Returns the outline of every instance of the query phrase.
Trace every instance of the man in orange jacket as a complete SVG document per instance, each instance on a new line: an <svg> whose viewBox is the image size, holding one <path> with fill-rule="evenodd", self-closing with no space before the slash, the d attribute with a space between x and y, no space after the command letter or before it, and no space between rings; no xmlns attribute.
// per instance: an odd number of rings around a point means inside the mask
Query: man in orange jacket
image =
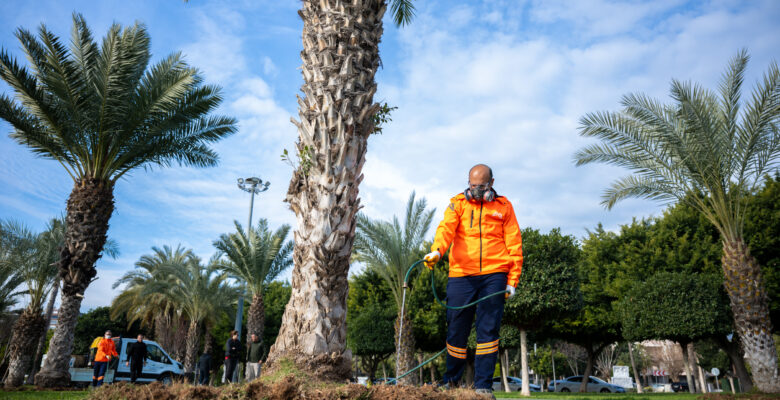
<svg viewBox="0 0 780 400"><path fill-rule="evenodd" d="M463 193L453 197L437 230L431 253L425 255L425 265L432 269L446 251L450 248L449 261L450 265L447 289L447 302L449 306L462 306L487 295L506 290L508 298L513 295L521 273L523 260L521 234L512 205L505 197L497 195L492 186L494 182L492 171L488 166L479 163L469 171L469 186ZM499 344L499 333L505 296L494 296L474 306L459 310L447 309L448 330L447 339L447 371L444 377L445 384L456 386L462 375L466 361L468 336L476 313L476 328L475 387L478 393L492 397L492 382Z"/></svg>
<svg viewBox="0 0 780 400"><path fill-rule="evenodd" d="M112 357L118 357L115 345L112 339L112 332L108 329L105 333L104 337L98 344L95 358L93 374L93 386L98 387L102 385L108 365Z"/></svg>

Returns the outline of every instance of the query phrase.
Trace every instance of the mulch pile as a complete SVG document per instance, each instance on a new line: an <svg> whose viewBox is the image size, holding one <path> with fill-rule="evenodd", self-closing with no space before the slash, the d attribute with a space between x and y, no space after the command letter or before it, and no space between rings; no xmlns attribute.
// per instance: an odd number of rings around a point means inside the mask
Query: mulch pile
<svg viewBox="0 0 780 400"><path fill-rule="evenodd" d="M354 399L367 400L406 400L410 399L433 400L484 400L472 391L462 389L443 391L431 386L416 387L404 386L376 385L370 388L355 384L316 384L306 383L293 376L288 376L272 384L268 384L258 381L242 385L230 385L218 387L196 386L180 383L166 386L156 382L146 385L133 385L122 382L110 385L105 385L91 392L87 400L205 400L209 399L224 400L291 400L295 399L340 400Z"/></svg>

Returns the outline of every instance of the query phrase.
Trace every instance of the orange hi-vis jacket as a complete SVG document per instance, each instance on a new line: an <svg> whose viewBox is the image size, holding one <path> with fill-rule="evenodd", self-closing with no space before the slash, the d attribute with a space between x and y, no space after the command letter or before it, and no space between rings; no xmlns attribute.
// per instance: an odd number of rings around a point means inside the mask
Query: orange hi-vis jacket
<svg viewBox="0 0 780 400"><path fill-rule="evenodd" d="M118 357L114 341L111 339L106 339L104 338L98 343L96 356L95 357L95 362L104 362L109 361L109 356Z"/></svg>
<svg viewBox="0 0 780 400"><path fill-rule="evenodd" d="M507 284L516 287L522 272L523 257L521 232L511 203L504 196L498 196L491 202L468 201L463 193L452 198L443 218L437 229L432 251L438 251L442 255L452 246L449 257L449 277L481 275L502 272L507 273Z"/></svg>

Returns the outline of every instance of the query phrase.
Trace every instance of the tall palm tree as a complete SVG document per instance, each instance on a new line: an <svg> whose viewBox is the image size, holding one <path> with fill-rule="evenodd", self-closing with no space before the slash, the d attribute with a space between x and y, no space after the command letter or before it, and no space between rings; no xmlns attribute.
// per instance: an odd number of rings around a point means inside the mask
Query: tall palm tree
<svg viewBox="0 0 780 400"><path fill-rule="evenodd" d="M604 195L603 204L609 209L622 199L636 197L664 201L680 201L688 203L704 215L720 232L723 248L722 265L725 287L728 292L736 326L752 371L754 383L761 391L780 392L776 353L769 316L768 299L760 267L744 240L745 195L755 189L763 175L776 167L780 150L780 71L774 61L754 90L751 100L743 108L740 99L744 73L749 57L743 49L730 62L717 93L688 82L672 81L670 93L675 103L666 105L641 94L625 95L622 100L623 110L618 112L597 112L586 115L581 122L580 135L597 138L602 142L582 149L575 156L577 165L599 162L625 167L635 173L614 182Z"/></svg>
<svg viewBox="0 0 780 400"><path fill-rule="evenodd" d="M59 250L64 244L66 222L64 217L54 218L50 220L45 231L39 236L39 240L42 241L46 262L50 264L56 263L59 259ZM50 326L56 299L59 292L60 279L57 275L48 296L49 298L44 315L44 322L33 360L32 367L28 376L27 384L33 384L35 375L41 363L42 354L44 349L46 336ZM115 240L108 238L104 247L103 253L114 259L118 257L119 253L118 245Z"/></svg>
<svg viewBox="0 0 780 400"><path fill-rule="evenodd" d="M397 306L398 316L395 327L396 332L395 339L398 344L401 333L401 347L397 348L396 361L396 376L415 367L414 353L415 347L411 321L408 315L408 309L401 314L404 277L408 268L424 254L424 238L430 227L435 210L426 210L427 201L423 198L415 202L415 192L410 195L407 205L403 227L395 215L392 222L371 219L363 214L358 214L357 235L355 241L355 260L366 264L368 268L375 270L388 284L392 291ZM404 383L415 383L416 374L410 374L401 381ZM403 321L404 332L400 332L400 322Z"/></svg>
<svg viewBox="0 0 780 400"><path fill-rule="evenodd" d="M218 251L218 257L223 255L228 261L217 261L221 269L244 284L252 298L247 317L247 341L254 334L261 339L264 329L265 311L263 297L263 293L267 284L272 281L282 272L292 265L293 242L286 240L291 227L285 224L275 231L271 233L266 219L260 219L256 228L252 228L251 232L247 233L238 222L235 222L236 232L229 234L223 234L213 243Z"/></svg>
<svg viewBox="0 0 780 400"><path fill-rule="evenodd" d="M29 370L34 354L29 350L35 347L45 327L46 322L44 317L42 308L48 294L52 287L58 272L55 262L57 243L52 242L46 234L35 234L23 225L13 221L0 222L0 230L12 237L13 242L9 259L24 281L24 293L27 303L13 327L12 338L8 348L9 359L8 374L4 384L8 388L20 386L24 383L24 376Z"/></svg>
<svg viewBox="0 0 780 400"><path fill-rule="evenodd" d="M175 305L189 319L189 325L186 335L186 347L184 364L186 371L190 372L194 370L198 348L200 331L205 321L216 318L228 308L231 300L236 298L238 292L227 284L228 275L220 271L218 263L211 262L208 266L204 266L199 258L193 256L183 263L167 263L160 266L159 271L162 275L168 275L167 279L156 280L145 287L144 294L160 293L171 303Z"/></svg>
<svg viewBox="0 0 780 400"><path fill-rule="evenodd" d="M5 49L0 52L0 77L14 90L15 98L0 94L0 117L13 126L12 138L42 157L58 161L73 180L74 186L67 202L67 230L59 264L62 281L62 302L57 326L44 367L36 377L36 384L46 387L67 385L69 381L68 364L72 348L74 329L84 292L96 274L95 264L105 244L109 220L114 208L114 188L117 180L129 172L154 166L166 167L174 163L202 167L215 165L219 157L208 145L236 131L235 122L231 117L207 116L222 100L217 86L203 85L199 72L185 63L180 53L172 54L150 67L150 39L145 26L138 23L125 28L113 24L99 46L82 16L74 13L70 49L42 24L37 37L21 27L15 32L29 61L30 67L21 66Z"/></svg>
<svg viewBox="0 0 780 400"><path fill-rule="evenodd" d="M297 218L291 298L283 316L280 332L268 358L269 367L284 357L295 361L299 367L323 378L341 379L349 377L351 357L346 350L346 305L349 263L354 238L356 215L361 206L358 197L368 137L376 128L374 116L380 107L373 99L376 89L375 74L380 64L379 47L383 30L383 17L388 5L387 0L304 0L299 14L303 20L302 85L303 98L298 97L299 121L292 120L298 130L297 152L301 161L291 179L286 199ZM413 0L389 0L391 12L396 24L402 25L410 22L414 13Z"/></svg>

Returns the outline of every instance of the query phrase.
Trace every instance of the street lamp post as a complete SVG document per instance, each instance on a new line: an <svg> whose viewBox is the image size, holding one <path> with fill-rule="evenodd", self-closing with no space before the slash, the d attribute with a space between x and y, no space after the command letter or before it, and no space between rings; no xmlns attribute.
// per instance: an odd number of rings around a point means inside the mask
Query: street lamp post
<svg viewBox="0 0 780 400"><path fill-rule="evenodd" d="M262 179L256 177L245 178L238 178L237 182L239 189L251 193L249 216L247 227L247 235L250 240L250 244L251 246L252 226L252 220L254 196L269 189L270 182L263 182ZM243 308L243 290L238 299L237 310L234 329L238 332L238 339L241 340ZM238 369L236 369L233 378L233 382L237 381L238 373Z"/></svg>

